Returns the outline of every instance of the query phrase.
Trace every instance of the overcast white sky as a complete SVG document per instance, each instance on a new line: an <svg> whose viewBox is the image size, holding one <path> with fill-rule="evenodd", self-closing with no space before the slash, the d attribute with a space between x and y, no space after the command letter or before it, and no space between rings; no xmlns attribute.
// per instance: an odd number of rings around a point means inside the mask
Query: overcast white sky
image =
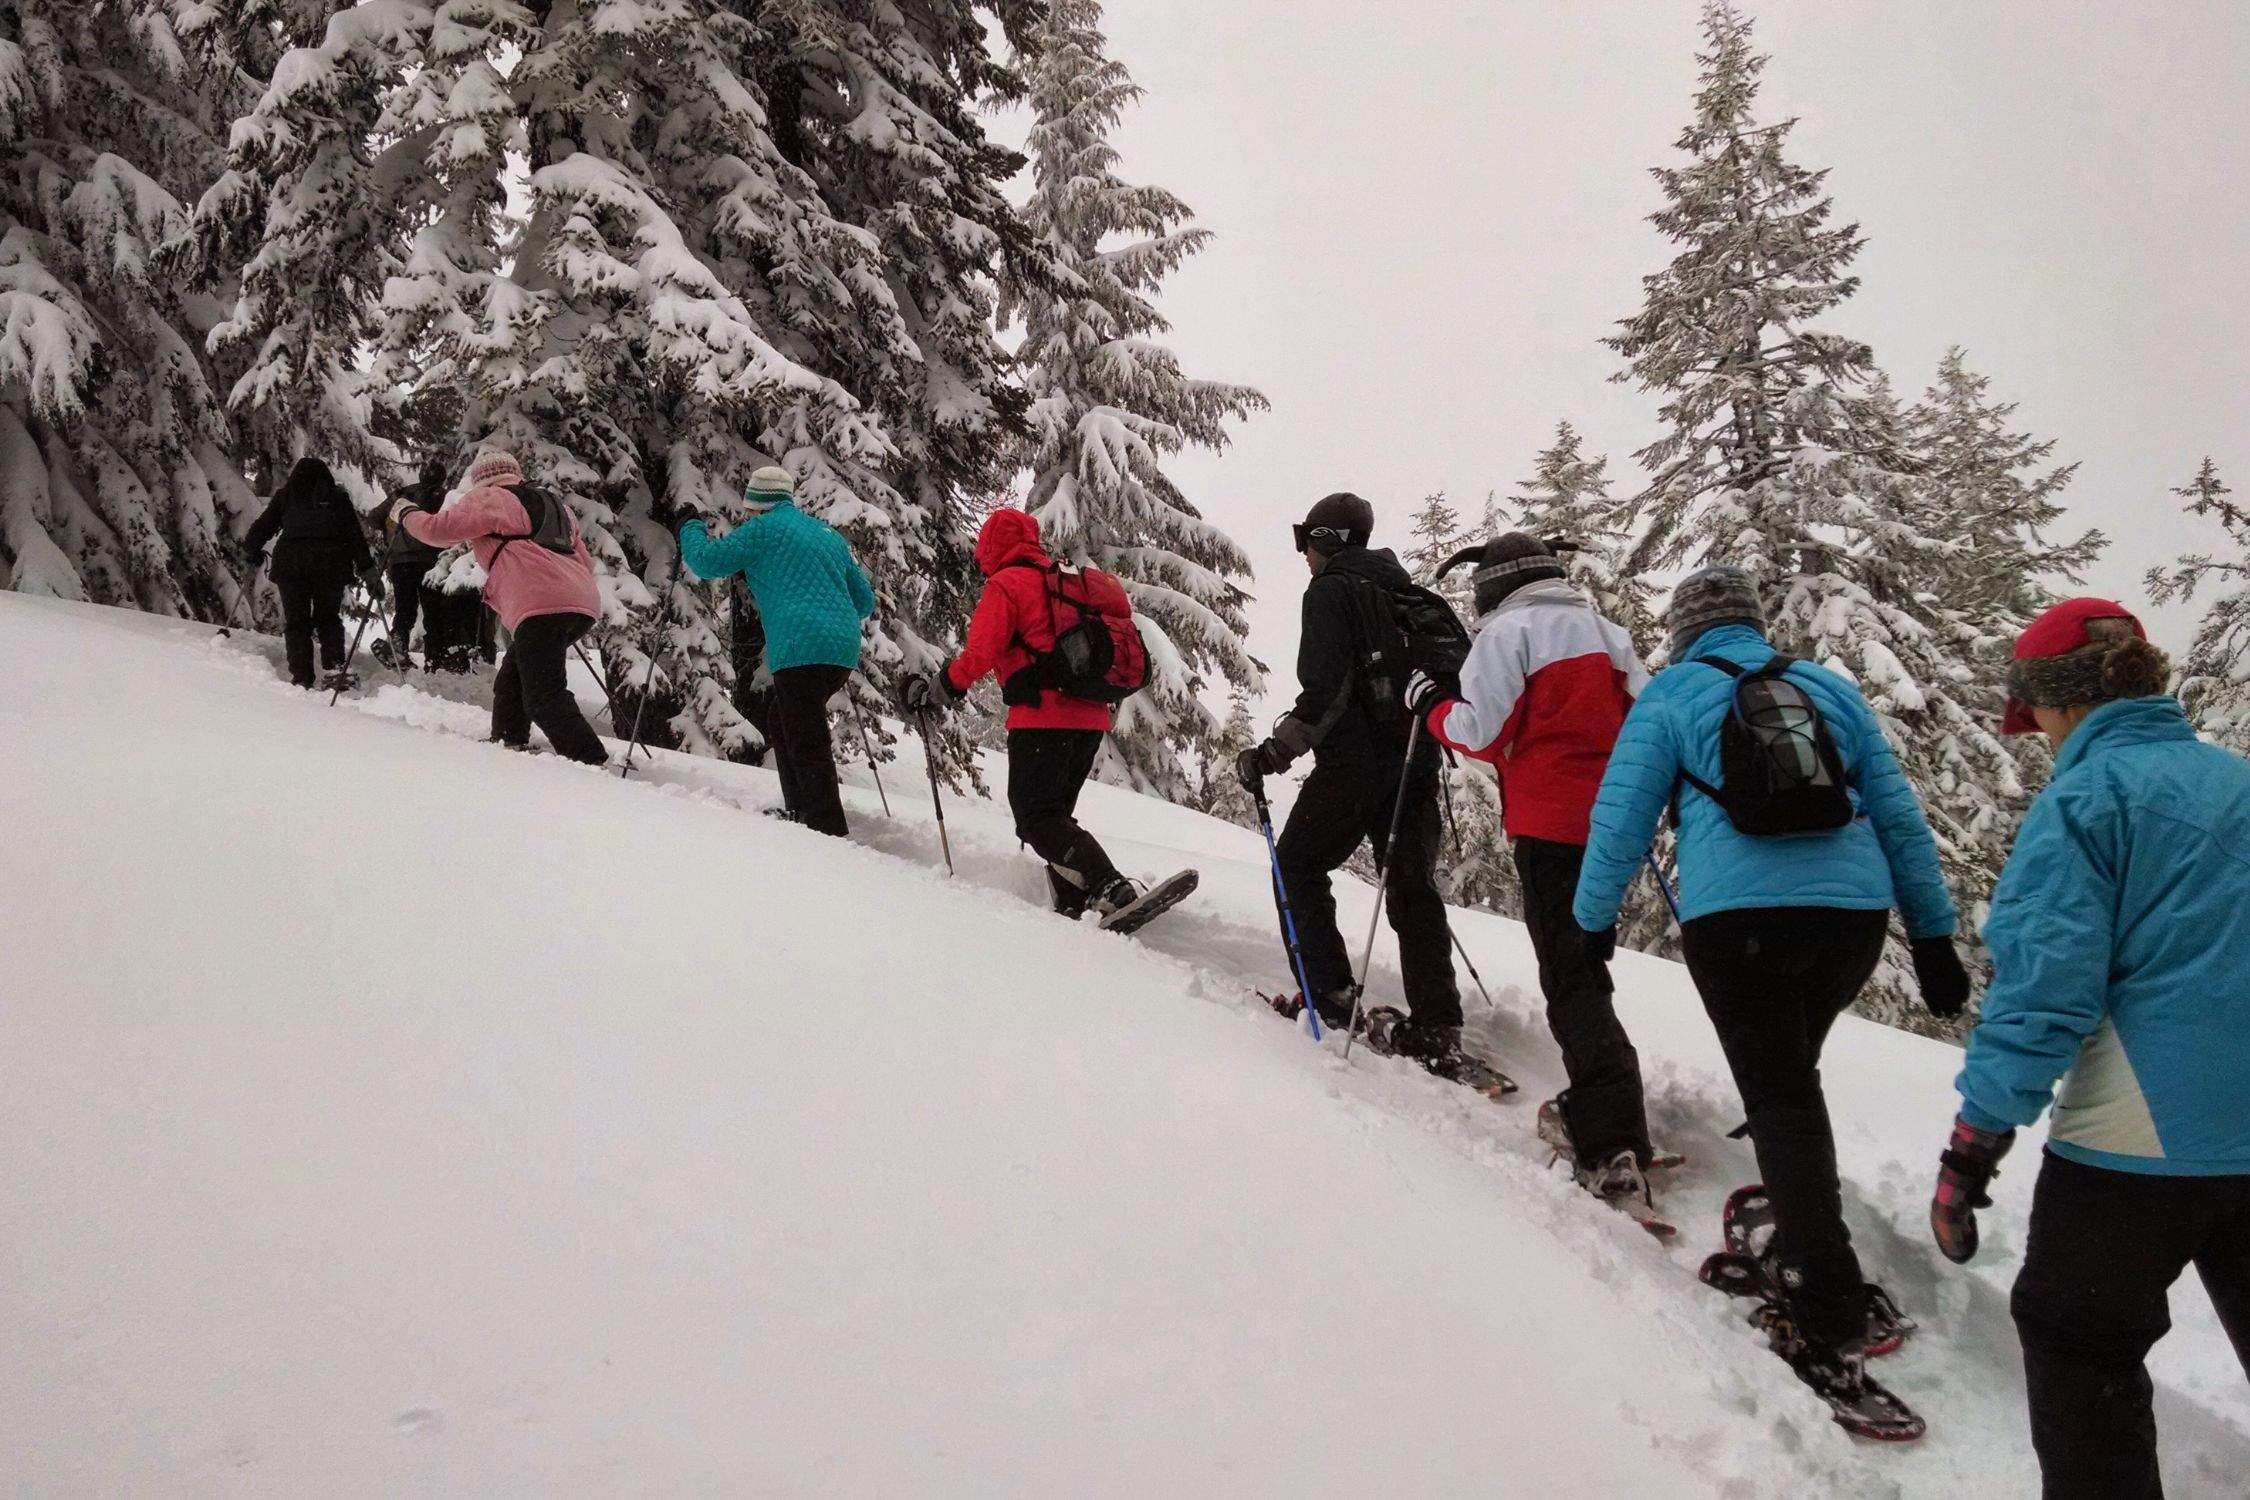
<svg viewBox="0 0 2250 1500"><path fill-rule="evenodd" d="M1470 508L1522 477L1559 418L1577 423L1624 487L1636 482L1630 451L1654 436L1656 398L1608 381L1619 361L1596 341L1639 304L1639 279L1669 256L1646 216L1658 202L1647 168L1671 159L1694 85L1698 6L1690 0L1502 0L1369 6L1360 0L1114 0L1105 19L1113 49L1148 93L1117 136L1126 174L1181 194L1217 239L1169 285L1163 301L1191 372L1257 384L1274 403L1222 456L1192 455L1174 469L1190 496L1249 547L1258 570L1251 646L1275 675L1269 715L1291 688L1302 566L1288 549L1287 524L1324 492L1352 488L1377 506L1379 545L1398 543L1421 496L1440 487ZM2092 584L2139 605L2141 572L2186 546L2216 546L2217 527L2183 518L2168 491L2210 453L2230 483L2250 494L2250 12L2242 0L1770 0L1752 4L1767 69L1762 112L1801 116L1792 149L1804 165L1829 167L1839 214L1864 226L1863 291L1827 322L1870 342L1905 397L1921 393L1948 343L1961 342L2027 427L2081 462L2073 508L2115 539ZM2153 620L2178 645L2186 615Z"/></svg>

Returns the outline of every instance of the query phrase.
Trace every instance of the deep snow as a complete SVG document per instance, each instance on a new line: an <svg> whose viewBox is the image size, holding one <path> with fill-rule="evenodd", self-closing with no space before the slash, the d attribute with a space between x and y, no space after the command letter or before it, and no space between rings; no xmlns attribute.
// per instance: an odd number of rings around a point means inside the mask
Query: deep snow
<svg viewBox="0 0 2250 1500"><path fill-rule="evenodd" d="M1231 1494L2020 1496L2035 1491L2006 1304L2032 1171L2021 1147L1972 1270L1945 1267L1920 1228L1957 1054L1939 1044L1847 1020L1827 1069L1861 1248L1925 1330L1881 1371L1932 1423L1912 1450L1851 1441L1694 1273L1726 1190L1753 1175L1715 1045L1676 966L1628 956L1620 976L1660 1135L1692 1156L1662 1205L1689 1230L1669 1249L1576 1193L1531 1137L1532 1108L1561 1081L1516 925L1456 914L1499 1010L1468 1001L1480 1046L1526 1084L1517 1104L1493 1105L1390 1060L1314 1047L1247 996L1283 975L1258 835L1101 787L1082 814L1137 874L1198 864L1203 891L1132 941L1055 919L999 805L954 799L947 810L960 877L945 878L917 756L886 764L887 821L861 767L849 774L855 841L839 844L753 814L776 797L769 773L669 755L632 780L483 746L482 711L382 677L334 711L274 679L270 644L126 613L0 594L0 911L0 1493L12 1495ZM2184 1286L2156 1366L2172 1494L2238 1497L2250 1484L2250 1399L2200 1292ZM1369 891L1344 893L1346 931L1363 928ZM1375 988L1396 993L1384 936Z"/></svg>

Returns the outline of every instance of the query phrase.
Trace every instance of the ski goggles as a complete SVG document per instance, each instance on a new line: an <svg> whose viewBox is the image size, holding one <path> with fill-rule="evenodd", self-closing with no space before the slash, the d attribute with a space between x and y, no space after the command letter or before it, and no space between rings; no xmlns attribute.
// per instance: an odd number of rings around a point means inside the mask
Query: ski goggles
<svg viewBox="0 0 2250 1500"><path fill-rule="evenodd" d="M1291 528L1296 551L1301 553L1316 546L1339 546L1351 545L1352 533L1345 529L1327 526L1311 526L1301 523L1293 523Z"/></svg>

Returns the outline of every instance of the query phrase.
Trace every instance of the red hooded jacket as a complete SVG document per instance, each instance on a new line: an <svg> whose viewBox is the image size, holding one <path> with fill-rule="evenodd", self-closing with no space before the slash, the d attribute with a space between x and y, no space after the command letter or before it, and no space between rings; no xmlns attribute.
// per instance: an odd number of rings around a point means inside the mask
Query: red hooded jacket
<svg viewBox="0 0 2250 1500"><path fill-rule="evenodd" d="M1059 622L1049 592L1058 567L1040 545L1037 519L1022 510L1000 509L988 516L976 542L975 559L987 582L972 617L962 651L944 669L945 682L956 692L964 693L989 671L1002 683L1053 647L1058 623L1071 624L1077 616L1067 609ZM1043 691L1037 704L1010 706L1007 729L1110 730L1114 709L1108 704L1065 696L1050 689ZM1130 610L1122 586L1108 574L1088 568L1080 574L1088 603L1104 615Z"/></svg>

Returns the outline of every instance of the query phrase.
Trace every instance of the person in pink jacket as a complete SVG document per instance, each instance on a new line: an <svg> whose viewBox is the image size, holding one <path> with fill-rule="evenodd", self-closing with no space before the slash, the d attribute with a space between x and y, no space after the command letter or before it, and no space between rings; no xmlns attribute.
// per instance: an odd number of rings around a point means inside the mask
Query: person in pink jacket
<svg viewBox="0 0 2250 1500"><path fill-rule="evenodd" d="M471 488L449 507L432 513L401 500L391 518L417 540L440 547L469 542L488 577L483 597L512 637L494 684L492 738L514 749L527 748L533 723L544 731L557 752L585 764L605 764L608 753L566 687L568 652L594 624L600 611L591 558L574 517L562 499L528 483L513 455L488 447L477 454L469 470Z"/></svg>

